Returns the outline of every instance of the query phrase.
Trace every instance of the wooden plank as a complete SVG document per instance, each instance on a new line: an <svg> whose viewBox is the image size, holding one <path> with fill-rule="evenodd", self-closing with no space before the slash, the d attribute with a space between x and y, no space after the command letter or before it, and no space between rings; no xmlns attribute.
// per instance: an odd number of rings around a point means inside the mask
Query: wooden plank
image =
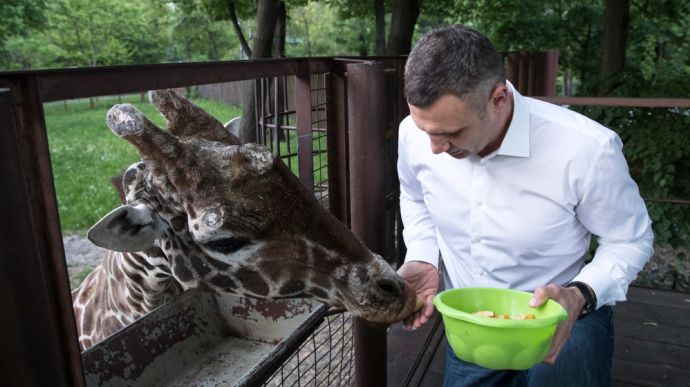
<svg viewBox="0 0 690 387"><path fill-rule="evenodd" d="M637 287L630 287L628 293L628 302L633 303L638 303L679 308L685 310L690 311L690 294L686 293L677 292Z"/></svg>
<svg viewBox="0 0 690 387"><path fill-rule="evenodd" d="M650 341L629 337L616 335L614 341L614 358L617 360L622 360L639 362L656 366L666 366L689 370L690 368L690 348L684 346Z"/></svg>
<svg viewBox="0 0 690 387"><path fill-rule="evenodd" d="M618 319L614 319L614 325L615 335L618 336L638 339L663 344L669 344L684 347L690 352L690 338L688 327L682 327L649 321L645 322L632 320ZM650 325L654 323L658 325Z"/></svg>
<svg viewBox="0 0 690 387"><path fill-rule="evenodd" d="M437 352L445 353L445 346L440 345L445 336L439 313L435 311L428 323L415 331L405 331L400 322L391 326L388 335L388 386L394 387L409 386L421 386L429 368L442 368L443 364L437 365Z"/></svg>
<svg viewBox="0 0 690 387"><path fill-rule="evenodd" d="M679 369L667 366L652 365L641 362L630 361L618 359L614 359L612 378L612 386L656 386L660 387L675 386L686 386L690 385L690 370Z"/></svg>
<svg viewBox="0 0 690 387"><path fill-rule="evenodd" d="M616 305L613 309L615 321L632 321L640 323L646 323L650 326L655 324L667 326L684 327L685 329L690 328L690 313L684 309L667 307L648 304L638 304L624 303Z"/></svg>
<svg viewBox="0 0 690 387"><path fill-rule="evenodd" d="M434 387L441 386L443 383L445 372L445 359L447 347L447 341L444 333L441 337L430 364L423 378L418 385L418 387ZM442 325L440 332L443 332Z"/></svg>

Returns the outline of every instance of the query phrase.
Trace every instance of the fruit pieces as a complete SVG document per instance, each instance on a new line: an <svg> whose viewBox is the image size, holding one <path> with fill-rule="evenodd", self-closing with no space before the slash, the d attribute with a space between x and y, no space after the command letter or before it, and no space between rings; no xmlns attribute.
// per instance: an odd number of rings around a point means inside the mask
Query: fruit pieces
<svg viewBox="0 0 690 387"><path fill-rule="evenodd" d="M536 319L535 315L530 313L526 314L516 314L512 315L504 314L497 314L492 311L478 311L473 313L473 315L481 316L485 317L501 319L524 320L529 320Z"/></svg>

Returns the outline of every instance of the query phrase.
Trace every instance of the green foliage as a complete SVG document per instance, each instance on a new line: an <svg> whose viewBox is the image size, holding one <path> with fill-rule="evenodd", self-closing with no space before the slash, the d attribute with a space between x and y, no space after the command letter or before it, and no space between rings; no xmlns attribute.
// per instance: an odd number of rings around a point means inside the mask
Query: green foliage
<svg viewBox="0 0 690 387"><path fill-rule="evenodd" d="M169 51L168 59L174 61L200 61L230 59L240 59L240 47L239 42L236 38L228 20L226 8L212 8L222 6L209 1L197 0L176 1L172 13L171 44Z"/></svg>
<svg viewBox="0 0 690 387"><path fill-rule="evenodd" d="M597 74L601 58L601 42L603 30L603 1L548 0L493 1L487 0L455 0L456 16L450 17L448 21L462 23L472 26L488 36L499 51L505 52L518 51L536 51L554 48L559 49L559 67L562 72L571 71L580 82L587 82L591 76Z"/></svg>
<svg viewBox="0 0 690 387"><path fill-rule="evenodd" d="M11 46L19 46L26 51L26 45L19 41L28 36L33 29L43 26L44 22L44 16L45 4L44 0L3 0L0 4L0 45L0 68L9 68L13 60Z"/></svg>
<svg viewBox="0 0 690 387"><path fill-rule="evenodd" d="M0 44L6 38L17 35L22 36L26 34L28 28L35 28L43 25L45 5L45 0L3 0L0 4L0 20L3 20L0 24Z"/></svg>
<svg viewBox="0 0 690 387"><path fill-rule="evenodd" d="M577 109L588 116L618 132L624 143L624 153L628 162L632 176L638 184L642 196L647 199L690 199L690 145L688 128L690 128L690 109L644 108L609 108L589 107ZM647 206L652 219L656 244L690 247L690 210L687 205L672 204L648 201Z"/></svg>
<svg viewBox="0 0 690 387"><path fill-rule="evenodd" d="M132 145L112 134L105 124L105 116L108 109L119 101L112 96L111 98L99 98L94 109L90 109L88 101L82 100L69 102L66 112L62 102L50 103L44 106L51 155L51 159L61 224L63 233L68 234L78 233L82 234L101 217L120 204L117 193L110 181L111 177L119 174L132 163L140 158ZM219 102L196 98L195 102L223 122L240 114L240 109ZM122 101L134 104L150 119L157 125L162 127L164 123L162 116L146 101L142 102L138 95L125 96Z"/></svg>
<svg viewBox="0 0 690 387"><path fill-rule="evenodd" d="M287 56L332 56L369 55L374 52L375 36L375 28L372 16L365 18L348 17L348 18L339 17L339 11L334 7L322 2L309 2L302 6L296 6L288 9L288 21L287 30L289 35L286 47Z"/></svg>

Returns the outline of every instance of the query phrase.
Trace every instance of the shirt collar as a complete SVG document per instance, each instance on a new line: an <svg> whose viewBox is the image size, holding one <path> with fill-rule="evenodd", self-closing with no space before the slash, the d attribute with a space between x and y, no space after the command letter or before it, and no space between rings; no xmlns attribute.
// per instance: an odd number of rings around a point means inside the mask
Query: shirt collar
<svg viewBox="0 0 690 387"><path fill-rule="evenodd" d="M500 147L496 152L497 155L520 157L530 157L529 130L530 115L529 108L522 96L508 80L506 83L513 95L513 111L511 121Z"/></svg>

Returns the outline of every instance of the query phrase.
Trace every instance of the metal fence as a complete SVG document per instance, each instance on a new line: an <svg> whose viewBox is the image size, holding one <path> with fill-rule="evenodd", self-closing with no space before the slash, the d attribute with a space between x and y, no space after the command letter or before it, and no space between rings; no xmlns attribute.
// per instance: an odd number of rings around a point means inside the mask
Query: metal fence
<svg viewBox="0 0 690 387"><path fill-rule="evenodd" d="M0 73L0 128L3 150L2 178L5 185L1 197L6 218L14 220L2 224L2 272L0 307L4 312L0 330L14 333L4 337L0 352L3 366L13 370L7 374L9 385L43 384L73 386L85 385L81 354L78 347L46 133L43 106L46 102L139 92L146 90L249 80L255 83L259 139L281 156L337 217L347 224L373 250L393 261L400 255L388 251L387 246L400 246L394 242L384 242L386 200L395 197L384 190L384 170L394 170L394 154L383 145L404 112L400 91L403 58L385 58L381 61L331 58L315 58L111 67ZM314 325L316 332L291 341L284 350L295 354L286 364L267 364L265 370L253 375L266 375L264 383L299 383L313 370L315 384L324 383L319 374L327 370L326 384L347 385L352 383L353 368L360 385L379 385L381 374L385 375L385 329L374 327L343 314L331 316ZM294 82L294 109L286 109L285 83L288 77ZM357 155L356 161L348 159L349 151ZM391 183L396 176L386 174ZM262 381L257 376L251 383Z"/></svg>

